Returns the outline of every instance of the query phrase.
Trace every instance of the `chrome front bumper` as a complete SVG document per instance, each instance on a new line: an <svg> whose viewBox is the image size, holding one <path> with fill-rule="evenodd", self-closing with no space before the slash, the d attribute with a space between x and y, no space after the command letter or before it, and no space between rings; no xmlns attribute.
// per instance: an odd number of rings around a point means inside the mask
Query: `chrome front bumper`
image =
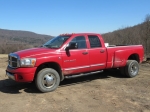
<svg viewBox="0 0 150 112"><path fill-rule="evenodd" d="M14 75L8 72L6 72L6 76L7 75L9 79L15 80L15 79Z"/></svg>

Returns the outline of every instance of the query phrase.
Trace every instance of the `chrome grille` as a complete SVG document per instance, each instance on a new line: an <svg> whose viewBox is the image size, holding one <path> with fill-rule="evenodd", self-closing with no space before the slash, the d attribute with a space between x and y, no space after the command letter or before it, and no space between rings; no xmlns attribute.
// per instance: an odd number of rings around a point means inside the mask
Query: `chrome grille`
<svg viewBox="0 0 150 112"><path fill-rule="evenodd" d="M13 68L18 68L19 66L19 56L15 54L11 53L10 53L8 57L8 65Z"/></svg>

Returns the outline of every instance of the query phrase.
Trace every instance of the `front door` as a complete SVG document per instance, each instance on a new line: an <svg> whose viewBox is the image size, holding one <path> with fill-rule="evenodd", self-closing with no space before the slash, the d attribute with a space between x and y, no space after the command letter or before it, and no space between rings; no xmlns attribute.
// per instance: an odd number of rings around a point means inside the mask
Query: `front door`
<svg viewBox="0 0 150 112"><path fill-rule="evenodd" d="M87 48L86 37L82 36L77 36L73 38L70 42L70 43L75 42L73 43L77 43L78 47L79 48L73 49L69 49L68 53L67 51L63 51L62 53L63 63L63 71L64 75L73 74L77 74L85 72L88 72L89 70L89 53Z"/></svg>

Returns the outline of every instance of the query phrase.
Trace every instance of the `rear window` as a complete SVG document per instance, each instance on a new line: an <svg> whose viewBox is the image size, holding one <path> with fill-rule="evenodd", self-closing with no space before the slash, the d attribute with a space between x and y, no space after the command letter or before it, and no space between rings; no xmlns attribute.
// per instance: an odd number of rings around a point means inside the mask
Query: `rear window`
<svg viewBox="0 0 150 112"><path fill-rule="evenodd" d="M101 44L100 40L99 40L98 36L94 35L88 35L89 43L90 41L90 46L91 48L102 47Z"/></svg>

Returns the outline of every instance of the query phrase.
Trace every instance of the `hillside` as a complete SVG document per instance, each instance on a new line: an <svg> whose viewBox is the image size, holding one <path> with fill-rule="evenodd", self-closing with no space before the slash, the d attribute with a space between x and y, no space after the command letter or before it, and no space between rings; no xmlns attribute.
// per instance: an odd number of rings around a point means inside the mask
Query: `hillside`
<svg viewBox="0 0 150 112"><path fill-rule="evenodd" d="M150 56L150 21L150 17L149 20L137 25L131 27L127 27L103 34L102 35L105 41L111 44L122 45L136 45L141 44L144 46L145 52L145 56L146 54L149 58ZM23 49L29 48L36 47L41 45L52 38L52 36L46 35L37 34L32 32L26 31L22 31L8 30L0 29L0 54L3 54L12 52L17 51Z"/></svg>
<svg viewBox="0 0 150 112"><path fill-rule="evenodd" d="M130 27L128 27L116 30L112 32L110 32L103 34L102 35L105 41L106 42L113 45L137 45L142 44L144 46L145 54L146 55L149 57L150 57L150 20L149 22L145 23L147 22L144 22L140 24Z"/></svg>
<svg viewBox="0 0 150 112"><path fill-rule="evenodd" d="M11 30L0 29L0 54L13 52L18 50L23 49L39 46L41 45L52 38L52 36L46 35L37 34L32 32L27 31L23 31Z"/></svg>

